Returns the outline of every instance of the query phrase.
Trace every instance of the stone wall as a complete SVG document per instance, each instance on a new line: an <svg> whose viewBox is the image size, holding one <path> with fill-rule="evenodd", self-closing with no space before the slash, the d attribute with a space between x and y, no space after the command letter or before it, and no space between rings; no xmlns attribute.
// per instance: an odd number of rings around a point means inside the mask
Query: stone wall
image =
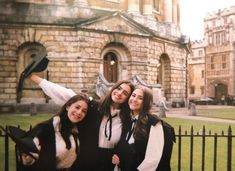
<svg viewBox="0 0 235 171"><path fill-rule="evenodd" d="M14 10L14 6L11 6L9 15L4 11L0 13L2 23L0 25L0 105L16 104L17 95L16 89L19 79L20 74L27 64L27 60L21 60L26 57L29 50L34 50L34 44L46 50L49 63L47 70L42 76L54 82L72 89L77 92L85 92L92 96L96 96L95 91L98 73L103 73L104 63L104 57L107 52L112 52L116 54L118 61L118 79L132 79L133 75L138 75L146 84L154 86L157 82L159 62L160 56L165 55L169 60L165 72L168 76L164 81L164 85L163 90L167 96L167 100L171 101L180 102L185 101L186 95L186 61L188 52L188 48L179 31L176 27L168 23L162 23L156 22L153 30L143 23L134 20L136 16L131 17L119 12L113 13L89 9L87 15L87 19L81 17L87 13L83 10L73 18L63 19L60 12L59 21L48 16L48 22L45 15L38 18L34 16L27 17L23 20L19 17L20 22L16 22ZM48 102L38 86L32 84L34 91L39 91L38 99L25 93L21 103L31 104L32 101L36 103L46 103ZM66 12L67 7L52 5L47 8L51 11L60 9L69 16ZM45 5L39 5L31 4L30 9L39 12L44 10ZM73 7L75 13L81 7ZM31 91L30 88L22 91ZM139 15L139 20L142 21ZM153 18L150 19L153 23Z"/></svg>

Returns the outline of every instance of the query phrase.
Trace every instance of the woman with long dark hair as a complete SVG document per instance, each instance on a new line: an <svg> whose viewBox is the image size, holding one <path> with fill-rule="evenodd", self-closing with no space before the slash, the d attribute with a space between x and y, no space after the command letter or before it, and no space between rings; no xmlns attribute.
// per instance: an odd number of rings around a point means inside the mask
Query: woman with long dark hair
<svg viewBox="0 0 235 171"><path fill-rule="evenodd" d="M164 142L164 136L163 121L155 115L151 114L150 113L153 101L153 97L152 92L148 87L138 86L132 93L129 99L128 103L131 110L130 115L130 123L126 125L126 129L122 133L122 137L118 144L116 148L116 154L114 154L112 158L112 162L123 171L170 171L170 162L172 146L174 139L170 140L169 144ZM166 138L170 139L173 137L168 137Z"/></svg>
<svg viewBox="0 0 235 171"><path fill-rule="evenodd" d="M57 171L70 169L74 163L79 157L80 142L78 136L79 129L78 129L77 125L86 117L88 109L88 104L89 102L87 96L84 94L78 94L69 99L61 108L60 112L48 120L38 124L29 131L27 132L25 136L32 137L32 140L38 152L30 152L26 153L23 151L19 153L20 166L17 166L18 170L25 171Z"/></svg>

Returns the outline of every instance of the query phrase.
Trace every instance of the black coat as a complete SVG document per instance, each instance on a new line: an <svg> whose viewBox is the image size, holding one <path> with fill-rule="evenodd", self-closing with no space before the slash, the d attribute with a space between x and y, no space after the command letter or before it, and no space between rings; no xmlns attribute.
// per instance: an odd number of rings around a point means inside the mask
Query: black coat
<svg viewBox="0 0 235 171"><path fill-rule="evenodd" d="M144 137L137 140L132 144L130 144L126 141L127 129L123 131L123 132L121 140L118 144L115 150L119 157L121 162L119 167L120 167L122 171L137 171L137 168L141 163L144 159L146 151L148 141L148 137ZM163 129L164 135L164 142L163 153L161 159L157 168L156 171L169 171L171 170L170 163L173 144L175 140L174 128L170 126L170 125L163 121L161 119L154 115L149 115L149 119L146 128L149 135L151 125L155 125L159 122L162 122Z"/></svg>
<svg viewBox="0 0 235 171"><path fill-rule="evenodd" d="M17 171L43 171L56 171L56 159L55 134L53 125L52 121L54 121L51 119L38 125L28 132L28 136L32 136L33 137L37 136L39 138L41 146L41 149L39 154L39 158L33 165L27 166L23 165L18 159ZM18 158L20 159L20 155Z"/></svg>
<svg viewBox="0 0 235 171"><path fill-rule="evenodd" d="M99 133L100 124L102 119L102 116L99 111L99 103L95 101L91 101L89 104L87 115L81 123L79 123L78 127L79 131L79 135L78 135L80 142L80 152L78 156L77 162L75 164L72 169L72 171L97 171L97 167L99 164L99 159L100 159L98 147Z"/></svg>

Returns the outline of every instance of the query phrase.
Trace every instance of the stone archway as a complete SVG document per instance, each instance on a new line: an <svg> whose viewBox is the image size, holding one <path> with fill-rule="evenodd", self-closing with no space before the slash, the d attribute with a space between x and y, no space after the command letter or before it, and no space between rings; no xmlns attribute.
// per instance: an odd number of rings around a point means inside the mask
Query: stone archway
<svg viewBox="0 0 235 171"><path fill-rule="evenodd" d="M158 68L158 76L157 81L159 85L160 83L163 91L163 94L166 99L167 100L170 96L169 91L170 93L170 78L171 74L170 65L170 60L168 55L166 54L162 54L160 57L159 61L160 65Z"/></svg>
<svg viewBox="0 0 235 171"><path fill-rule="evenodd" d="M38 53L41 51L46 51L45 47L38 43L26 42L19 47L18 50L17 55L18 53L17 70L17 84L19 84L20 76L24 69L32 62L32 58ZM20 103L29 103L36 102L35 100L36 98L38 102L45 101L45 96L44 94L38 86L34 83L27 79L25 79L23 83L23 87L21 92L19 93L17 93L17 102ZM44 71L36 74L43 78L47 78L47 71Z"/></svg>
<svg viewBox="0 0 235 171"><path fill-rule="evenodd" d="M129 64L131 60L131 56L129 51L126 47L126 46L120 43L113 42L108 44L104 47L104 48L101 55L102 62L100 66L100 73L106 78L108 82L115 82L119 80L127 79L131 79L131 73L130 69ZM106 74L110 73L113 75L111 76ZM113 78L108 78L111 77Z"/></svg>
<svg viewBox="0 0 235 171"><path fill-rule="evenodd" d="M217 100L221 100L222 96L226 97L228 94L228 86L227 85L222 83L218 83L217 85L216 83L215 90L215 97Z"/></svg>

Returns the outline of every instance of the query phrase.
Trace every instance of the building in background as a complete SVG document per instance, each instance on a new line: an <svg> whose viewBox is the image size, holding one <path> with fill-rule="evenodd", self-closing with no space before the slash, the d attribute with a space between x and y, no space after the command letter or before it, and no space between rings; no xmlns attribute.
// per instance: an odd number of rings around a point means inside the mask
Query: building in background
<svg viewBox="0 0 235 171"><path fill-rule="evenodd" d="M205 55L204 64L205 72L204 81L202 78L200 83L195 79L203 75L198 70L197 74L199 74L195 77L195 75L190 77L189 80L192 80L192 82L196 83L201 86L201 85L205 84L204 92L200 97L210 97L214 98L218 102L227 100L228 104L235 95L235 6L225 9L218 10L218 11L207 15L204 19L204 38L203 42L192 42L192 51L196 51L200 52L200 48L203 54L203 47L205 50ZM190 98L196 97L196 89L193 94L193 85L192 83L192 87L189 87L189 93L191 89L192 90L189 94ZM197 65L192 63L188 68L195 68ZM193 53L192 59L198 56L198 53L195 54ZM202 65L197 69L202 71Z"/></svg>
<svg viewBox="0 0 235 171"><path fill-rule="evenodd" d="M26 104L35 103L44 105L48 103L48 99L42 92L39 87L27 80L25 80L22 93L16 91L20 76L24 68L31 62L33 57L40 51L45 51L50 62L47 70L39 74L43 77L79 92L85 92L93 96L103 94L97 91L97 89L101 90L111 84L118 80L138 78L136 81L147 85L153 88L157 85L161 85L163 94L167 100L173 103L180 103L184 104L187 100L187 84L186 80L187 70L187 56L189 52L187 39L180 32L179 0L104 0L100 1L94 0L17 0L13 1L3 0L0 3L0 57L1 61L0 66L0 101L2 112L9 112L14 110L14 104L19 111L21 105Z"/></svg>
<svg viewBox="0 0 235 171"><path fill-rule="evenodd" d="M189 80L188 78L189 89L188 94L189 92L189 101L193 101L201 99L203 97L205 97L205 41L195 41L191 43L192 51L191 55L189 56L188 63L188 74Z"/></svg>

